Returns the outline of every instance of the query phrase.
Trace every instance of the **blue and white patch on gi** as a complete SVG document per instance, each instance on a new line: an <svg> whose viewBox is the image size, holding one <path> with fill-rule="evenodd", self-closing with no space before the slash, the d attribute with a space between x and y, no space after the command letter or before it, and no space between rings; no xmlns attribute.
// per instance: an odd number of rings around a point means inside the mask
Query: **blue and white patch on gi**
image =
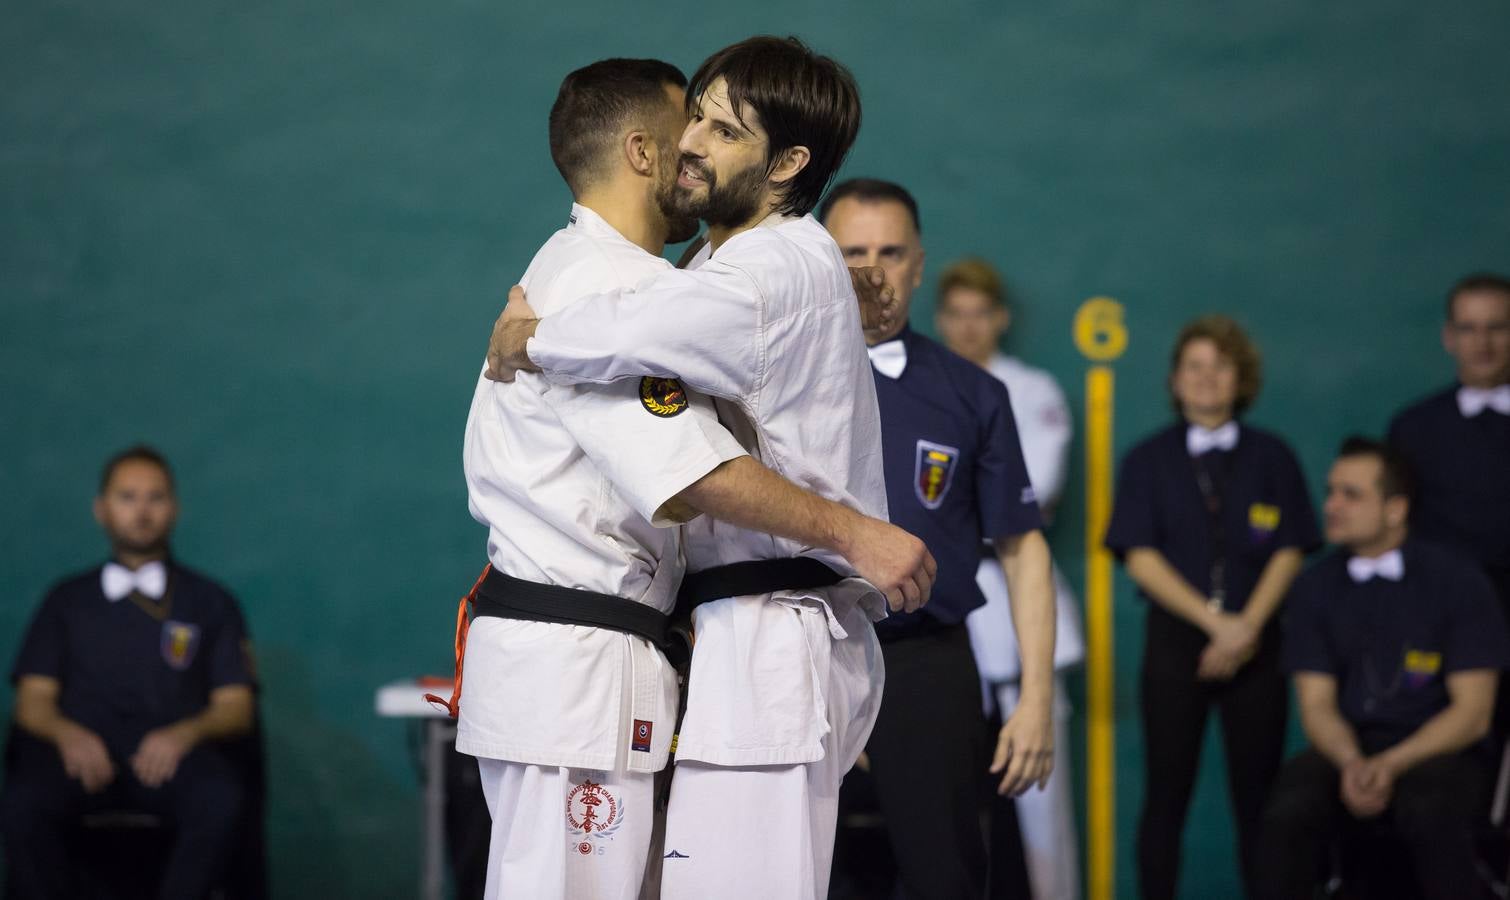
<svg viewBox="0 0 1510 900"><path fill-rule="evenodd" d="M940 507L951 485L961 452L956 448L919 439L916 450L915 487L918 498L925 508L932 510Z"/></svg>
<svg viewBox="0 0 1510 900"><path fill-rule="evenodd" d="M162 625L160 645L164 661L175 670L185 670L190 666L197 651L200 637L200 627L196 625L167 619Z"/></svg>

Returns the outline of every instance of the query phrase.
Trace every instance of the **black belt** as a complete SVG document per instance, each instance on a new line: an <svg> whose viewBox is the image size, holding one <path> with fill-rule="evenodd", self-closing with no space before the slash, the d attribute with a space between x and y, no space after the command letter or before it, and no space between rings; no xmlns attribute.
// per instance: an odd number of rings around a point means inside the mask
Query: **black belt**
<svg viewBox="0 0 1510 900"><path fill-rule="evenodd" d="M669 654L673 645L670 636L670 617L649 606L619 597L585 590L531 582L509 576L492 568L479 587L473 602L473 618L484 616L596 627L632 634L646 639Z"/></svg>
<svg viewBox="0 0 1510 900"><path fill-rule="evenodd" d="M722 598L769 593L782 590L800 590L832 586L842 580L843 576L819 560L809 557L795 557L739 562L688 574L684 578L677 599L677 613L681 614L703 603Z"/></svg>

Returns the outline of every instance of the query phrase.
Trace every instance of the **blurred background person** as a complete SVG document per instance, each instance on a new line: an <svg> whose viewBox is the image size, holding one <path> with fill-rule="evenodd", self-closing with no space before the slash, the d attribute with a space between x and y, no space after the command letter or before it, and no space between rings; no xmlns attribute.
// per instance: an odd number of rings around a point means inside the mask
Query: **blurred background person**
<svg viewBox="0 0 1510 900"><path fill-rule="evenodd" d="M990 764L1003 794L1016 796L1048 778L1054 761L1052 710L1054 626L1052 564L1022 452L1007 390L985 372L910 328L906 317L912 295L921 283L925 258L917 202L902 185L874 179L851 179L832 188L819 213L850 266L881 266L897 292L901 313L894 328L866 332L880 409L888 505L892 521L924 540L939 566L931 601L923 609L876 623L888 676L880 710L866 753L898 870L897 897L982 897L987 887L987 858L980 821L980 788L987 769L978 675L964 618L985 601L974 579L983 541L990 540L997 566L1014 589L1013 619L1022 638L1022 698L1004 720Z"/></svg>
<svg viewBox="0 0 1510 900"><path fill-rule="evenodd" d="M950 265L938 279L935 327L948 348L988 371L1007 386L1030 483L1046 523L1051 521L1066 482L1073 423L1063 391L1050 373L1001 352L1001 341L1013 323L1007 288L998 272L985 260L968 258ZM1033 896L1039 900L1072 900L1080 895L1078 846L1074 817L1074 774L1071 767L1069 725L1072 708L1062 673L1084 661L1085 646L1077 600L1058 566L1054 570L1056 623L1054 657L1055 768L1043 792L1029 791L1014 800ZM969 614L966 621L983 686L987 714L1009 715L1016 706L1020 671L1015 634L1010 617L1010 594L1000 566L989 546L983 546L982 558L975 577L987 603Z"/></svg>
<svg viewBox="0 0 1510 900"><path fill-rule="evenodd" d="M165 898L201 898L223 883L232 856L256 838L241 830L243 808L256 802L247 795L247 770L225 743L250 732L254 723L253 677L243 618L234 598L223 587L172 559L168 543L179 509L167 460L151 448L137 446L116 455L104 468L93 512L111 544L111 560L61 582L50 591L33 618L11 673L16 689L15 726L0 809L12 897L65 898L77 896L78 860L71 837L83 814L100 810L149 812L169 827L171 841L157 895Z"/></svg>
<svg viewBox="0 0 1510 900"><path fill-rule="evenodd" d="M1394 872L1389 892L1453 900L1490 896L1475 872L1475 832L1486 814L1490 789L1483 739L1489 732L1499 671L1510 664L1510 635L1489 583L1472 560L1449 548L1419 539L1407 525L1411 500L1406 466L1398 453L1375 441L1352 437L1343 444L1328 477L1324 514L1327 540L1338 548L1297 579L1287 611L1282 665L1293 675L1303 727L1311 747L1285 764L1267 804L1259 872L1261 898L1276 900L1312 896L1333 846L1348 821L1382 818L1403 844L1417 884L1405 886ZM1360 862L1374 872L1391 867L1375 856Z"/></svg>
<svg viewBox="0 0 1510 900"><path fill-rule="evenodd" d="M1505 609L1510 610L1510 280L1495 274L1476 274L1463 278L1449 290L1441 341L1456 363L1456 383L1400 411L1389 426L1389 441L1402 455L1416 483L1416 495L1411 505L1411 530L1415 536L1459 548L1484 566Z"/></svg>
<svg viewBox="0 0 1510 900"><path fill-rule="evenodd" d="M1242 329L1228 317L1212 315L1193 320L1180 331L1171 354L1169 388L1178 421L1135 445L1123 459L1105 545L1119 556L1148 606L1139 700L1144 731L1145 795L1138 826L1137 857L1142 897L1170 900L1176 896L1183 828L1196 775L1208 712L1219 709L1242 877L1251 894L1255 870L1254 855L1264 800L1281 762L1289 693L1279 667L1278 610L1307 553L1320 543L1304 477L1293 452L1281 437L1239 422L1258 396L1261 382L1260 353Z"/></svg>

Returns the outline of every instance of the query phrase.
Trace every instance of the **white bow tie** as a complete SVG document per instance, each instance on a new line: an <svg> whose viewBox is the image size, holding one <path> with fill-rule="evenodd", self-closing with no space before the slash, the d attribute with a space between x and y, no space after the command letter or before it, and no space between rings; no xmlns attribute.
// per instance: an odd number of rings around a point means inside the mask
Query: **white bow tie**
<svg viewBox="0 0 1510 900"><path fill-rule="evenodd" d="M1349 575L1355 583L1363 583L1377 577L1396 582L1400 581L1404 575L1404 565L1403 556L1398 548L1375 558L1355 556L1349 559L1347 566Z"/></svg>
<svg viewBox="0 0 1510 900"><path fill-rule="evenodd" d="M867 348L872 364L877 371L891 379L898 379L905 369L907 362L907 356L905 343L902 339L898 338Z"/></svg>
<svg viewBox="0 0 1510 900"><path fill-rule="evenodd" d="M162 561L152 561L133 571L115 562L106 563L102 571L102 590L109 601L116 602L136 591L154 600L161 599L165 592L167 584L167 570Z"/></svg>
<svg viewBox="0 0 1510 900"><path fill-rule="evenodd" d="M1505 384L1492 388L1479 388L1461 387L1457 393L1457 400L1460 411L1464 417L1471 418L1477 416L1486 409L1491 409L1502 415L1510 415L1510 384Z"/></svg>
<svg viewBox="0 0 1510 900"><path fill-rule="evenodd" d="M1239 436L1239 427L1235 421L1231 421L1213 430L1197 425L1189 426L1186 437L1187 451L1192 456L1200 456L1213 450L1230 451L1237 445Z"/></svg>

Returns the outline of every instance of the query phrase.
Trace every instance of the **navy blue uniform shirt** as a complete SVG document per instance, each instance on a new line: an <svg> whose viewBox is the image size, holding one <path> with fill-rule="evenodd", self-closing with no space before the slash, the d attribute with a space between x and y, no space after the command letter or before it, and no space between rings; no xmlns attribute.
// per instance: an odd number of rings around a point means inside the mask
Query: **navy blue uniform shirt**
<svg viewBox="0 0 1510 900"><path fill-rule="evenodd" d="M1400 411L1389 427L1389 441L1405 457L1418 484L1411 510L1411 531L1414 536L1460 549L1487 567L1501 594L1503 602L1510 603L1510 417L1488 409L1469 419L1461 414L1456 401L1457 385Z"/></svg>
<svg viewBox="0 0 1510 900"><path fill-rule="evenodd" d="M1403 546L1404 576L1398 583L1377 577L1358 584L1347 573L1348 551L1336 551L1303 573L1293 585L1285 625L1283 664L1285 671L1326 673L1337 678L1339 712L1355 727L1367 753L1377 752L1404 739L1450 704L1445 677L1454 672L1478 669L1502 669L1510 665L1510 633L1490 585L1473 561L1449 548L1412 539Z"/></svg>
<svg viewBox="0 0 1510 900"><path fill-rule="evenodd" d="M1230 451L1211 450L1200 458L1221 493L1222 575L1225 609L1234 612L1241 611L1273 553L1291 547L1307 553L1322 543L1304 478L1293 452L1278 436L1240 423L1238 444ZM1206 501L1196 476L1196 463L1186 450L1187 423L1181 422L1160 431L1130 449L1121 464L1113 512L1103 543L1120 557L1136 547L1158 550L1189 584L1206 596L1212 596L1212 563L1218 549Z"/></svg>
<svg viewBox="0 0 1510 900"><path fill-rule="evenodd" d="M905 343L907 365L897 380L874 372L882 425L885 480L891 521L924 541L939 566L930 602L917 613L892 615L875 626L882 638L895 638L924 627L930 619L947 624L961 623L969 612L985 603L975 579L983 541L1018 535L1041 527L1040 513L1029 482L1007 390L997 378L936 342L905 328L897 339Z"/></svg>
<svg viewBox="0 0 1510 900"><path fill-rule="evenodd" d="M243 620L233 598L223 588L194 571L170 562L167 593L161 601L130 597L113 602L104 597L99 567L61 582L50 591L32 621L11 674L13 683L25 675L45 675L61 682L59 706L63 715L98 733L115 756L130 756L146 732L203 712L215 687L251 683Z"/></svg>

